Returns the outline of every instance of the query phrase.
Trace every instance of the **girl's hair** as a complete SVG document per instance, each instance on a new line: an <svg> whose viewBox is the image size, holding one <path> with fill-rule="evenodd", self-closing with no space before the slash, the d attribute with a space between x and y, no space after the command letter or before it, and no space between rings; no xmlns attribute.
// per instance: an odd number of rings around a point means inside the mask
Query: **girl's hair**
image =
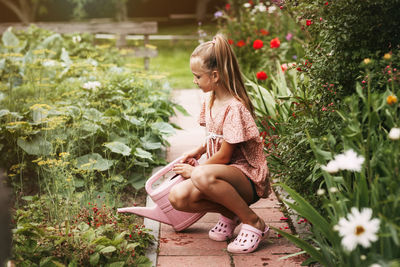
<svg viewBox="0 0 400 267"><path fill-rule="evenodd" d="M220 85L225 88L237 99L242 102L254 117L254 109L245 88L243 80L236 57L230 45L226 39L222 34L217 34L212 41L205 42L196 47L191 56L191 58L198 57L203 61L203 66L210 72L216 70L219 74L220 79L219 80ZM213 104L215 99L215 92L212 92L210 100L210 108Z"/></svg>

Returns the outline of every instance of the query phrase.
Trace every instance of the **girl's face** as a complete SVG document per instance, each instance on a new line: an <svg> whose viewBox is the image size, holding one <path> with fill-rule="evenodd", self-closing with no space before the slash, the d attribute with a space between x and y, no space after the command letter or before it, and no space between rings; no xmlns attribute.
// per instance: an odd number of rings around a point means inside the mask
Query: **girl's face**
<svg viewBox="0 0 400 267"><path fill-rule="evenodd" d="M199 57L195 57L190 59L190 67L192 72L194 76L193 82L204 92L208 92L212 90L213 90L214 80L211 76L211 73L207 72L203 67L203 63L201 59Z"/></svg>

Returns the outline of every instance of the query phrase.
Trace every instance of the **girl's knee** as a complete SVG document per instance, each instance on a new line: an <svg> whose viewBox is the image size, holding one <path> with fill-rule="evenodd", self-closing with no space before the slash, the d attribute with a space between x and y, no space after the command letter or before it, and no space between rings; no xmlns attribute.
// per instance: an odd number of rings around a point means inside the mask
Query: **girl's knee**
<svg viewBox="0 0 400 267"><path fill-rule="evenodd" d="M178 186L175 186L171 188L168 198L173 208L174 208L177 210L185 210L187 207L188 201L190 197L190 196L189 192Z"/></svg>
<svg viewBox="0 0 400 267"><path fill-rule="evenodd" d="M216 176L209 172L208 167L203 165L201 166L197 166L193 171L191 175L191 179L193 183L200 191L205 190L216 180Z"/></svg>

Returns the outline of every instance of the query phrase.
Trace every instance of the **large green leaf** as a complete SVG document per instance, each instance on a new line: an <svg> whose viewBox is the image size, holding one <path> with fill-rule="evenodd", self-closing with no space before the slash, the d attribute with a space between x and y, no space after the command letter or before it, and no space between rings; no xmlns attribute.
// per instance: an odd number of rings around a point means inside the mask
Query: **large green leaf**
<svg viewBox="0 0 400 267"><path fill-rule="evenodd" d="M97 153L91 153L93 154L88 154L77 158L76 161L77 161L76 166L78 169L87 170L91 170L104 171L109 169L113 164L113 160L109 160L102 158L102 156Z"/></svg>
<svg viewBox="0 0 400 267"><path fill-rule="evenodd" d="M146 151L141 148L136 148L136 150L134 154L136 156L140 158L147 159L153 160L152 159L152 154Z"/></svg>
<svg viewBox="0 0 400 267"><path fill-rule="evenodd" d="M17 142L18 146L28 154L31 155L49 155L52 151L52 144L43 137L41 136L35 136L32 140L28 141L21 138L18 138Z"/></svg>
<svg viewBox="0 0 400 267"><path fill-rule="evenodd" d="M144 149L148 150L152 150L159 149L163 146L162 145L155 137L150 135L146 135L146 136L140 138L141 143Z"/></svg>
<svg viewBox="0 0 400 267"><path fill-rule="evenodd" d="M100 254L99 253L95 253L91 255L90 256L89 261L92 266L97 266L98 263L100 258Z"/></svg>
<svg viewBox="0 0 400 267"><path fill-rule="evenodd" d="M168 123L164 122L156 122L151 125L151 127L158 130L161 134L166 135L171 135L176 132L175 131L173 127Z"/></svg>
<svg viewBox="0 0 400 267"><path fill-rule="evenodd" d="M100 253L104 254L109 253L111 253L117 250L116 249L114 246L108 246L100 250Z"/></svg>
<svg viewBox="0 0 400 267"><path fill-rule="evenodd" d="M110 149L112 152L124 155L125 156L129 156L131 151L131 148L126 145L125 144L120 142L115 141L113 142L105 143L104 146Z"/></svg>
<svg viewBox="0 0 400 267"><path fill-rule="evenodd" d="M19 39L12 33L11 28L8 28L3 34L2 39L4 46L9 47L17 47L19 44Z"/></svg>

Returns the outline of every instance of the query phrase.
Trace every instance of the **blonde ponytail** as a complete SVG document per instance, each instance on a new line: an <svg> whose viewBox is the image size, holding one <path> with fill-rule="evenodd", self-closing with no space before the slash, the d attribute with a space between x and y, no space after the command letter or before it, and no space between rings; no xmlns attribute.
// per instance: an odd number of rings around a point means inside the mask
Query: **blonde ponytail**
<svg viewBox="0 0 400 267"><path fill-rule="evenodd" d="M202 59L204 67L210 72L214 70L218 72L220 77L219 81L221 86L228 90L234 97L241 101L254 117L254 109L246 91L238 63L235 55L230 45L225 37L221 34L217 34L213 39L213 40L199 45L192 53L191 57L198 57ZM210 108L215 100L215 94L213 93L210 100Z"/></svg>

